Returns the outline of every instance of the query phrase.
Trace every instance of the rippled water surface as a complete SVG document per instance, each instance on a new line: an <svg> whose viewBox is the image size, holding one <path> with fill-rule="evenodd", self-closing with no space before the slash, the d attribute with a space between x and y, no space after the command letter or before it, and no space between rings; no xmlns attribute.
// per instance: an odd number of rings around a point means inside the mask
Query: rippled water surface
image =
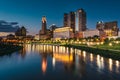
<svg viewBox="0 0 120 80"><path fill-rule="evenodd" d="M18 51L10 55L0 56L0 80L120 80L120 61L109 59L111 58L106 58L102 57L99 55L95 55L91 53L87 53L86 51L79 50L66 47L56 46L49 45L27 44L28 45L24 45L24 49L20 51Z"/></svg>

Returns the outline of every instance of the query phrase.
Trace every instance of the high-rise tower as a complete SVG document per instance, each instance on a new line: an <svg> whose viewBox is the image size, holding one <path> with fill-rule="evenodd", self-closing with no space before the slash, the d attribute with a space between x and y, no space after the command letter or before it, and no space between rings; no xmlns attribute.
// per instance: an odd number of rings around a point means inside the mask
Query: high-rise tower
<svg viewBox="0 0 120 80"><path fill-rule="evenodd" d="M64 13L64 27L68 27L68 13Z"/></svg>
<svg viewBox="0 0 120 80"><path fill-rule="evenodd" d="M73 30L74 33L75 31L75 12L71 12L69 13L69 17L68 21L69 25Z"/></svg>
<svg viewBox="0 0 120 80"><path fill-rule="evenodd" d="M47 29L46 28L47 24L46 21L47 23L46 18L44 15L42 18L42 26L41 33L44 34L45 34Z"/></svg>
<svg viewBox="0 0 120 80"><path fill-rule="evenodd" d="M86 29L86 12L82 9L78 9L76 13L76 31L85 31Z"/></svg>
<svg viewBox="0 0 120 80"><path fill-rule="evenodd" d="M40 31L39 32L39 38L42 39L48 39L52 38L52 31L49 29L47 29L47 21L45 16L43 16L42 19L42 26Z"/></svg>
<svg viewBox="0 0 120 80"><path fill-rule="evenodd" d="M72 31L75 32L75 12L70 12L69 14L65 13L64 16L64 27L70 27L74 30Z"/></svg>

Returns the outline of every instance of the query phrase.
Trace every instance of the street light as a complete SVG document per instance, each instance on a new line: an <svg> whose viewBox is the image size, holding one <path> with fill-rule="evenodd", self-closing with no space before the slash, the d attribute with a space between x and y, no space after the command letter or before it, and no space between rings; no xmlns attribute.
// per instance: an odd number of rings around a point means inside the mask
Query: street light
<svg viewBox="0 0 120 80"><path fill-rule="evenodd" d="M109 43L109 46L112 46L112 43Z"/></svg>

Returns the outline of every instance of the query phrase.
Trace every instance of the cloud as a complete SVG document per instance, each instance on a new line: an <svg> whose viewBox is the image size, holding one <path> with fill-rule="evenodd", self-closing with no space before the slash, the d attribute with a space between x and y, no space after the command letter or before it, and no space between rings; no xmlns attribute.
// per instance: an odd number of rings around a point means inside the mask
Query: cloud
<svg viewBox="0 0 120 80"><path fill-rule="evenodd" d="M10 22L11 25L18 25L18 22Z"/></svg>
<svg viewBox="0 0 120 80"><path fill-rule="evenodd" d="M0 32L15 32L19 27L17 22L7 22L3 20L0 20Z"/></svg>

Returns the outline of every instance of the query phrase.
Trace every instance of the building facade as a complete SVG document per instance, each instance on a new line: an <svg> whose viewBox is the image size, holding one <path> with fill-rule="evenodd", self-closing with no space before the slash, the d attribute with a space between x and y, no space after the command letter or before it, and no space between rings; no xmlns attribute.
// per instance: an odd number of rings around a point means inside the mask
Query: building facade
<svg viewBox="0 0 120 80"><path fill-rule="evenodd" d="M87 24L86 17L86 11L85 13L84 9L79 9L75 12L70 12L69 14L67 13L64 14L64 27L68 27L68 26L72 28L74 33L77 31L77 32L84 31L87 29L86 24Z"/></svg>
<svg viewBox="0 0 120 80"><path fill-rule="evenodd" d="M23 25L20 29L19 27L18 29L15 33L15 34L17 37L21 36L22 37L26 37L27 31L25 27Z"/></svg>
<svg viewBox="0 0 120 80"><path fill-rule="evenodd" d="M67 26L70 26L73 30L74 33L75 31L75 12L70 12L69 15L68 21L69 25Z"/></svg>
<svg viewBox="0 0 120 80"><path fill-rule="evenodd" d="M42 39L48 39L52 37L51 31L48 29L47 28L47 21L45 16L43 16L42 19L42 24L41 29L39 33L39 38Z"/></svg>
<svg viewBox="0 0 120 80"><path fill-rule="evenodd" d="M105 37L105 35L104 31L101 31L96 29L94 30L88 30L80 32L77 32L75 37L78 38L86 38L90 37L99 36L101 39Z"/></svg>
<svg viewBox="0 0 120 80"><path fill-rule="evenodd" d="M39 40L40 38L39 34L36 34L34 37L35 40Z"/></svg>
<svg viewBox="0 0 120 80"><path fill-rule="evenodd" d="M72 28L74 33L75 31L75 12L70 12L69 14L65 13L64 16L64 27L68 27L68 26Z"/></svg>
<svg viewBox="0 0 120 80"><path fill-rule="evenodd" d="M46 34L46 33L47 27L46 29L47 25L47 21L45 16L43 16L42 19L42 25L41 34Z"/></svg>
<svg viewBox="0 0 120 80"><path fill-rule="evenodd" d="M73 38L73 29L69 27L61 27L63 28L58 28L54 30L53 37L55 40L66 39Z"/></svg>
<svg viewBox="0 0 120 80"><path fill-rule="evenodd" d="M114 36L118 36L118 32L119 30L117 21L111 21L113 22L108 22L102 23L104 22L98 22L96 26L96 29L101 30L103 30L105 32L106 36L110 37Z"/></svg>
<svg viewBox="0 0 120 80"><path fill-rule="evenodd" d="M81 31L85 31L87 29L86 24L87 23L86 18L86 12L82 9L78 9L76 13L76 31L80 32Z"/></svg>
<svg viewBox="0 0 120 80"><path fill-rule="evenodd" d="M64 27L68 26L69 25L68 22L68 17L69 17L68 13L64 13L64 20L63 24L64 22Z"/></svg>
<svg viewBox="0 0 120 80"><path fill-rule="evenodd" d="M119 28L118 30L118 25L117 21L113 21L111 22L106 22L105 25L104 29L107 36L118 36L118 32Z"/></svg>
<svg viewBox="0 0 120 80"><path fill-rule="evenodd" d="M99 21L98 23L97 21L96 28L96 29L100 30L104 30L104 25L103 21Z"/></svg>
<svg viewBox="0 0 120 80"><path fill-rule="evenodd" d="M85 30L87 31L83 31L83 38L93 37L97 35L98 36L100 36L100 31L98 30Z"/></svg>

